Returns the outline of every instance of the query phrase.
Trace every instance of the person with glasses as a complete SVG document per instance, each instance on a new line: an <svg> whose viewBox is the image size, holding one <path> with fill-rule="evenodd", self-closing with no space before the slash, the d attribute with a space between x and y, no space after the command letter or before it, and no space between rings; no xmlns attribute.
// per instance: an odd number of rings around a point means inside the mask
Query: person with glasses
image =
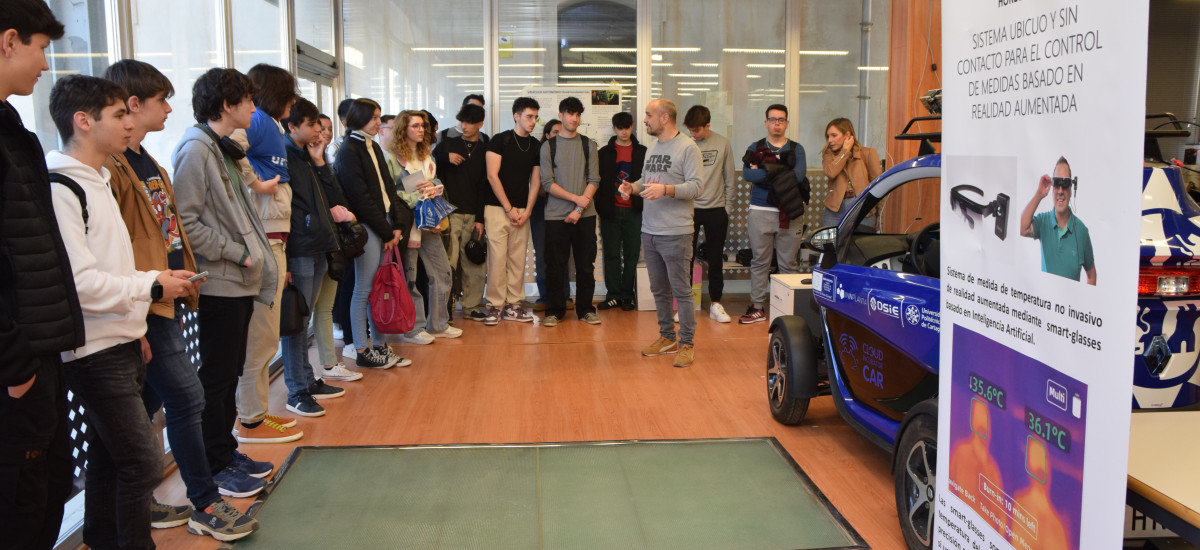
<svg viewBox="0 0 1200 550"><path fill-rule="evenodd" d="M751 183L751 197L747 221L747 230L752 252L751 269L751 304L739 320L740 325L767 321L765 306L768 297L770 269L773 253L777 261L780 273L798 273L798 256L803 234L803 225L790 220L770 199L771 183L763 162L753 163L744 162L742 178ZM773 104L766 109L766 137L748 146L747 155L756 158L779 157L792 152L796 181L803 181L807 164L804 147L786 137L788 125L788 111L785 105Z"/></svg>
<svg viewBox="0 0 1200 550"><path fill-rule="evenodd" d="M881 173L881 166L877 152L872 148L862 146L856 139L852 123L847 118L838 118L831 121L826 127L825 134L827 142L825 147L821 150L823 170L829 179L829 188L821 221L821 227L837 226L845 211L859 194ZM874 219L868 219L861 222L860 227L874 227Z"/></svg>
<svg viewBox="0 0 1200 550"><path fill-rule="evenodd" d="M1053 176L1047 175L1041 176L1034 196L1022 212L1021 221L1021 235L1041 241L1042 254L1042 271L1079 281L1081 269L1086 275L1088 284L1096 285L1096 273L1093 252L1088 228L1070 209L1070 200L1077 186L1077 178L1073 178L1069 162L1061 156L1056 163ZM1053 192L1053 209L1034 215L1040 202Z"/></svg>

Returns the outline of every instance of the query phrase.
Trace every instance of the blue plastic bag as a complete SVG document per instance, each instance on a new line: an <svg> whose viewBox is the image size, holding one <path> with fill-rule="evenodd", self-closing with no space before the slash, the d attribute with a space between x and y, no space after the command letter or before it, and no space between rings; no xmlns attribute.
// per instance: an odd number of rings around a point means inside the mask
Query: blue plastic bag
<svg viewBox="0 0 1200 550"><path fill-rule="evenodd" d="M452 205L443 197L439 195L431 198L419 200L416 204L414 211L416 227L423 230L433 230L457 208Z"/></svg>

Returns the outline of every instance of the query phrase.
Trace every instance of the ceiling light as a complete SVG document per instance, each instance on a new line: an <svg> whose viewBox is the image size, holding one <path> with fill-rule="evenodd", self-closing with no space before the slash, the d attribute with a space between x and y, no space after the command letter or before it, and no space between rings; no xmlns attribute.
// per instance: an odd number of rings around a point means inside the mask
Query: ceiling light
<svg viewBox="0 0 1200 550"><path fill-rule="evenodd" d="M721 84L718 82L677 82L676 84L680 86L718 86Z"/></svg>
<svg viewBox="0 0 1200 550"><path fill-rule="evenodd" d="M889 67L885 66L859 66L857 70L864 71L887 71Z"/></svg>
<svg viewBox="0 0 1200 550"><path fill-rule="evenodd" d="M717 78L720 76L715 73L668 73L668 76L680 78Z"/></svg>
<svg viewBox="0 0 1200 550"><path fill-rule="evenodd" d="M664 57L660 54L652 54L651 57L652 61L662 61Z"/></svg>
<svg viewBox="0 0 1200 550"><path fill-rule="evenodd" d="M559 79L635 79L637 75L559 75Z"/></svg>
<svg viewBox="0 0 1200 550"><path fill-rule="evenodd" d="M697 52L701 51L701 48L697 47L652 47L650 51L675 52Z"/></svg>
<svg viewBox="0 0 1200 550"><path fill-rule="evenodd" d="M652 63L651 66L654 67L668 67L673 66L673 63L665 62L661 63Z"/></svg>
<svg viewBox="0 0 1200 550"><path fill-rule="evenodd" d="M686 96L690 97L695 95L692 93L681 92L676 95L682 96Z"/></svg>
<svg viewBox="0 0 1200 550"><path fill-rule="evenodd" d="M590 67L611 68L636 68L636 64L599 63L563 63L562 66L569 68L586 68Z"/></svg>
<svg viewBox="0 0 1200 550"><path fill-rule="evenodd" d="M762 75L754 74L747 74L746 77L748 79L753 79L762 78Z"/></svg>
<svg viewBox="0 0 1200 550"><path fill-rule="evenodd" d="M613 48L591 47L575 47L570 49L567 51L586 53L636 53L636 48Z"/></svg>
<svg viewBox="0 0 1200 550"><path fill-rule="evenodd" d="M685 91L701 91L706 92L711 91L711 88L684 87L681 87L676 90Z"/></svg>
<svg viewBox="0 0 1200 550"><path fill-rule="evenodd" d="M784 54L786 50L778 49L763 49L741 48L724 48L722 52L731 53L759 53L780 54Z"/></svg>
<svg viewBox="0 0 1200 550"><path fill-rule="evenodd" d="M800 50L798 53L801 55L827 56L842 55L846 55L850 52L846 51L829 50Z"/></svg>
<svg viewBox="0 0 1200 550"><path fill-rule="evenodd" d="M711 68L719 67L719 63L698 63L694 62L689 64L694 67L713 67Z"/></svg>
<svg viewBox="0 0 1200 550"><path fill-rule="evenodd" d="M785 64L762 64L752 63L747 65L748 68L785 68Z"/></svg>

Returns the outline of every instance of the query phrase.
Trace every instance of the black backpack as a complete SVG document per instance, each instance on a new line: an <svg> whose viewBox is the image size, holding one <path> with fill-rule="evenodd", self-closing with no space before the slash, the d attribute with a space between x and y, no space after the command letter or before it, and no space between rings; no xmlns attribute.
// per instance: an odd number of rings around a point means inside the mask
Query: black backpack
<svg viewBox="0 0 1200 550"><path fill-rule="evenodd" d="M767 178L770 183L768 190L768 202L776 206L791 219L797 219L804 214L811 195L811 185L806 175L798 181L794 171L796 159L795 148L799 146L790 140L791 147L786 153L782 153L783 163L779 164L771 163L765 167L768 172ZM756 148L767 146L765 137L757 143Z"/></svg>
<svg viewBox="0 0 1200 550"><path fill-rule="evenodd" d="M81 205L83 222L85 227L85 235L88 230L89 213L87 204L86 195L80 184L71 178L59 173L51 172L49 175L49 181L53 183L58 183L68 188L75 194Z"/></svg>

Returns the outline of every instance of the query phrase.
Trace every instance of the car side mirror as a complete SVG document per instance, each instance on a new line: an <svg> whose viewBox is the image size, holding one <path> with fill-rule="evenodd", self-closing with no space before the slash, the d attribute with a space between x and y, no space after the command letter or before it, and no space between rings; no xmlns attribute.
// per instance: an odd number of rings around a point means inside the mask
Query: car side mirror
<svg viewBox="0 0 1200 550"><path fill-rule="evenodd" d="M827 251L832 252L837 235L837 226L832 226L819 229L801 244L803 247L812 250L823 253Z"/></svg>

